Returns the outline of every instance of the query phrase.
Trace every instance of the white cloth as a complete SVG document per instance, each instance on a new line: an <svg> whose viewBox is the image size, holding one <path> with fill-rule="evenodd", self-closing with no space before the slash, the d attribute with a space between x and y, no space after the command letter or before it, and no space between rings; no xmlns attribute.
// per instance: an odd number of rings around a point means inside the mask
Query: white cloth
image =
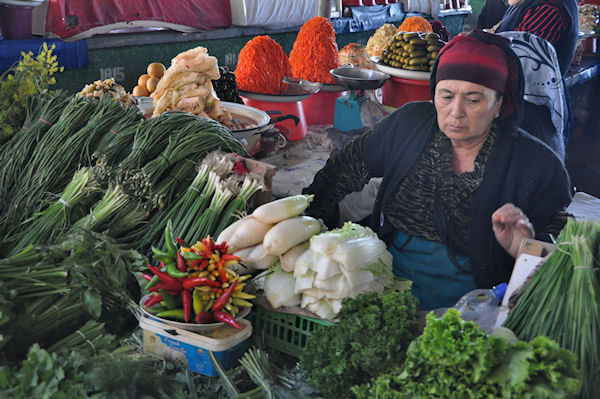
<svg viewBox="0 0 600 399"><path fill-rule="evenodd" d="M510 31L498 33L499 35L507 38L511 43L511 47L520 59L524 75L524 99L534 104L546 106L550 111L551 119L557 133L558 144L563 146L564 154L564 143L563 139L564 121L567 111L564 99L564 88L558 60L554 47L547 41L527 32Z"/></svg>
<svg viewBox="0 0 600 399"><path fill-rule="evenodd" d="M229 0L231 5L232 17L232 24L236 26L257 27L261 27L267 29L279 29L302 25L310 19L316 16L318 11L317 6L317 0L287 0L283 1L277 0Z"/></svg>

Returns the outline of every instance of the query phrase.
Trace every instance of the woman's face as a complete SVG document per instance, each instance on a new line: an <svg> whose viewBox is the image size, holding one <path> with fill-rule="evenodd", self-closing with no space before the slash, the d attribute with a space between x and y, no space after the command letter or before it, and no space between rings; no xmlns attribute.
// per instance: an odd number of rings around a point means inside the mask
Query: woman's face
<svg viewBox="0 0 600 399"><path fill-rule="evenodd" d="M502 98L498 98L497 91L475 83L459 80L442 80L437 83L435 90L435 98L434 102L437 113L438 124L441 130L451 141L453 145L465 145L482 143L489 134L493 120L498 113L502 104Z"/></svg>
<svg viewBox="0 0 600 399"><path fill-rule="evenodd" d="M507 2L509 6L513 6L518 5L524 1L525 0L507 0Z"/></svg>

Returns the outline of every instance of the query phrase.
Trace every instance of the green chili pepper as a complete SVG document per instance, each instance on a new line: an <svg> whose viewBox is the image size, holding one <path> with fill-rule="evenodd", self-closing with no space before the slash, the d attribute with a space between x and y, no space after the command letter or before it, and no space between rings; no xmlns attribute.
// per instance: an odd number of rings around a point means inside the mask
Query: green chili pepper
<svg viewBox="0 0 600 399"><path fill-rule="evenodd" d="M173 261L175 261L175 257L171 256L166 252L162 251L157 248L153 246L152 246L151 250L152 249L154 256L153 256L157 261L165 263L169 263Z"/></svg>
<svg viewBox="0 0 600 399"><path fill-rule="evenodd" d="M161 294L166 307L170 310L175 309L177 306L177 302L174 296L173 296L164 290L163 289L159 289L159 293Z"/></svg>
<svg viewBox="0 0 600 399"><path fill-rule="evenodd" d="M164 238L167 249L167 254L173 258L174 260L177 254L177 249L174 242L172 234L172 223L170 219L169 219L165 228L164 234Z"/></svg>
<svg viewBox="0 0 600 399"><path fill-rule="evenodd" d="M144 289L147 291L148 290L156 285L161 281L158 275L154 275L151 280L147 283Z"/></svg>
<svg viewBox="0 0 600 399"><path fill-rule="evenodd" d="M163 311L155 315L158 317L172 319L174 319L180 321L184 321L184 312L182 308L177 308L179 309L174 309Z"/></svg>
<svg viewBox="0 0 600 399"><path fill-rule="evenodd" d="M187 261L191 261L201 259L205 258L203 256L194 252L183 252L182 254L183 258Z"/></svg>
<svg viewBox="0 0 600 399"><path fill-rule="evenodd" d="M154 315L155 315L158 313L168 310L166 307L154 305L149 307L150 308L144 309L148 312Z"/></svg>
<svg viewBox="0 0 600 399"><path fill-rule="evenodd" d="M200 292L196 290L193 290L192 294L193 304L193 309L195 314L197 314L203 311L203 303L200 294Z"/></svg>
<svg viewBox="0 0 600 399"><path fill-rule="evenodd" d="M185 277L189 274L188 273L179 271L175 262L171 262L171 263L166 264L166 270L169 275L174 278L181 278Z"/></svg>

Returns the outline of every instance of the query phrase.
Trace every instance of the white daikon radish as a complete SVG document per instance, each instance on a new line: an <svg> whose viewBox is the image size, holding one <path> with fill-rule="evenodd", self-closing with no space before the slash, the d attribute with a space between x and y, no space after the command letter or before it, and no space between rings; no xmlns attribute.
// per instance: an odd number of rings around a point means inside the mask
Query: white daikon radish
<svg viewBox="0 0 600 399"><path fill-rule="evenodd" d="M356 270L364 267L376 261L386 250L386 246L384 242L375 237L361 237L363 238L352 239L352 240L340 242L333 253L331 257L341 264L349 270Z"/></svg>
<svg viewBox="0 0 600 399"><path fill-rule="evenodd" d="M256 269L260 270L264 270L268 269L272 266L279 260L279 256L267 255L264 250L264 246L262 243L255 246L253 250L248 256L247 261L249 265Z"/></svg>
<svg viewBox="0 0 600 399"><path fill-rule="evenodd" d="M283 270L287 272L293 272L297 260L300 256L304 252L308 249L310 245L308 241L303 243L292 248L284 253L281 257L281 265Z"/></svg>
<svg viewBox="0 0 600 399"><path fill-rule="evenodd" d="M273 308L277 308L285 306L298 306L301 302L301 296L294 293L294 279L291 273L289 273L282 271L276 271L265 277L264 288L265 296Z"/></svg>
<svg viewBox="0 0 600 399"><path fill-rule="evenodd" d="M321 300L319 299L325 298L325 293L321 290L315 288L311 288L303 292L303 296L308 295L306 296L310 296L316 299L317 300Z"/></svg>
<svg viewBox="0 0 600 399"><path fill-rule="evenodd" d="M329 299L328 302L334 313L337 315L340 311L342 307L342 301L339 299Z"/></svg>
<svg viewBox="0 0 600 399"><path fill-rule="evenodd" d="M276 223L301 215L308 207L315 195L295 195L270 202L262 205L255 209L252 215L255 219L263 223Z"/></svg>
<svg viewBox="0 0 600 399"><path fill-rule="evenodd" d="M340 269L340 264L332 259L326 256L320 255L316 255L317 260L312 269L316 272L316 280L326 280L331 278L342 273Z"/></svg>
<svg viewBox="0 0 600 399"><path fill-rule="evenodd" d="M252 217L242 220L230 238L228 242L229 247L235 249L244 248L256 245L262 242L267 232L271 230L274 224L265 224L258 221Z"/></svg>
<svg viewBox="0 0 600 399"><path fill-rule="evenodd" d="M265 253L272 255L281 255L293 247L300 244L321 231L323 226L317 219L307 216L297 217L281 221L272 228L265 234L263 242L265 247Z"/></svg>
<svg viewBox="0 0 600 399"><path fill-rule="evenodd" d="M229 243L230 238L232 237L236 229L240 226L242 221L245 219L251 217L249 216L246 217L238 220L234 222L223 230L219 235L217 238L216 243L219 244L223 242Z"/></svg>
<svg viewBox="0 0 600 399"><path fill-rule="evenodd" d="M245 263L249 257L249 256L253 251L256 247L257 246L250 246L252 247L248 247L235 250L232 254L235 256L239 257L241 263Z"/></svg>

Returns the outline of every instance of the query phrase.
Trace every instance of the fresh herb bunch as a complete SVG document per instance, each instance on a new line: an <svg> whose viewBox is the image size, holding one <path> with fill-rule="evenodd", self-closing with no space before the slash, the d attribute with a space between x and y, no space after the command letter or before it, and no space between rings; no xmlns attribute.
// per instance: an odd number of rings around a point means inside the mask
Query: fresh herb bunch
<svg viewBox="0 0 600 399"><path fill-rule="evenodd" d="M92 347L88 346L87 350L83 349L51 353L34 344L29 350L26 358L21 364L13 366L0 366L0 382L1 396L17 399L34 398L179 398L193 397L185 394L182 384L170 377L159 374L155 369L155 360L145 356L140 356L135 347L122 347L109 351L97 351Z"/></svg>
<svg viewBox="0 0 600 399"><path fill-rule="evenodd" d="M427 398L574 398L580 387L577 358L572 352L560 348L556 342L544 336L539 336L529 343L518 341L512 344L499 337L489 336L475 323L462 321L458 310L450 309L441 318L436 319L433 313L429 313L424 333L411 344L407 352L405 364L389 373L383 374L368 384L351 388L358 399Z"/></svg>
<svg viewBox="0 0 600 399"><path fill-rule="evenodd" d="M394 291L382 296L376 293L361 294L355 299L344 299L339 316L339 322L332 326L313 331L309 337L301 359L301 367L309 382L319 388L326 397L350 397L350 386L362 384L402 363L407 349L411 341L417 336L419 319L416 298L409 292Z"/></svg>
<svg viewBox="0 0 600 399"><path fill-rule="evenodd" d="M49 46L44 42L38 54L34 56L33 52L21 52L21 58L18 63L0 75L0 144L3 143L19 130L25 118L26 110L26 98L31 95L40 94L56 83L54 73L63 71L63 67L59 68L56 55L52 55L55 45Z"/></svg>

